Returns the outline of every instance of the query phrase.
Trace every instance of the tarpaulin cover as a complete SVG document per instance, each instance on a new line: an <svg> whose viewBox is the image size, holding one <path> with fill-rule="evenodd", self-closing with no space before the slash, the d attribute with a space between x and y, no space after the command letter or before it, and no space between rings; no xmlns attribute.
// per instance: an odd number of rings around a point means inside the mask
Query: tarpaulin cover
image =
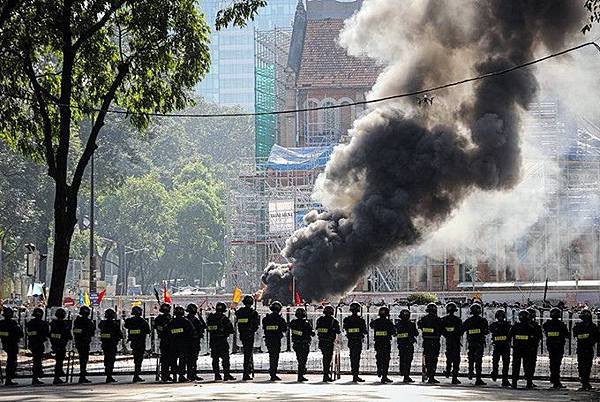
<svg viewBox="0 0 600 402"><path fill-rule="evenodd" d="M289 170L309 170L325 166L333 150L333 146L317 147L289 148L285 148L275 144L272 148L266 166L267 169L291 171Z"/></svg>

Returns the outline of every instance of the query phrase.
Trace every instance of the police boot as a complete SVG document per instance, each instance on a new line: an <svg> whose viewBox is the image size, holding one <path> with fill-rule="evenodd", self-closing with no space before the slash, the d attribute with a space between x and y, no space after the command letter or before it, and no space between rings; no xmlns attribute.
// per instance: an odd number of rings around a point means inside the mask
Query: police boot
<svg viewBox="0 0 600 402"><path fill-rule="evenodd" d="M300 382L305 382L309 380L307 379L302 375L299 375L297 381Z"/></svg>
<svg viewBox="0 0 600 402"><path fill-rule="evenodd" d="M456 376L453 376L451 383L455 385L457 385L461 384L461 380L460 382Z"/></svg>
<svg viewBox="0 0 600 402"><path fill-rule="evenodd" d="M501 383L502 387L510 387L511 385L511 384L507 379L503 379L502 384Z"/></svg>
<svg viewBox="0 0 600 402"><path fill-rule="evenodd" d="M188 382L188 380L185 376L181 375L180 374L178 381L180 383L184 383Z"/></svg>
<svg viewBox="0 0 600 402"><path fill-rule="evenodd" d="M478 376L475 382L475 386L483 386L487 384L481 379L482 378Z"/></svg>
<svg viewBox="0 0 600 402"><path fill-rule="evenodd" d="M409 375L405 375L403 381L405 383L413 383L414 381Z"/></svg>
<svg viewBox="0 0 600 402"><path fill-rule="evenodd" d="M532 381L527 381L526 388L527 389L533 389L534 387L534 385Z"/></svg>
<svg viewBox="0 0 600 402"><path fill-rule="evenodd" d="M135 377L134 375L132 382L134 383L145 382L145 380L137 375Z"/></svg>
<svg viewBox="0 0 600 402"><path fill-rule="evenodd" d="M105 382L108 384L110 383L114 383L118 382L117 380L112 377L112 375L109 376L108 375Z"/></svg>
<svg viewBox="0 0 600 402"><path fill-rule="evenodd" d="M565 386L559 381L558 381L553 384L553 388L558 389L563 389L567 387Z"/></svg>
<svg viewBox="0 0 600 402"><path fill-rule="evenodd" d="M276 375L272 375L270 379L270 381L281 381L281 378Z"/></svg>
<svg viewBox="0 0 600 402"><path fill-rule="evenodd" d="M19 385L19 384L11 379L7 379L4 384L6 386L15 386Z"/></svg>
<svg viewBox="0 0 600 402"><path fill-rule="evenodd" d="M364 382L366 381L358 376L354 376L352 382L356 383Z"/></svg>
<svg viewBox="0 0 600 402"><path fill-rule="evenodd" d="M245 373L244 374L242 378L243 381L247 381L252 380L252 377L249 375Z"/></svg>
<svg viewBox="0 0 600 402"><path fill-rule="evenodd" d="M224 375L224 381L232 381L236 380L236 378L232 376L229 373Z"/></svg>
<svg viewBox="0 0 600 402"><path fill-rule="evenodd" d="M446 365L446 370L444 372L445 377L448 378L450 377L451 371L451 366L448 362Z"/></svg>
<svg viewBox="0 0 600 402"><path fill-rule="evenodd" d="M468 366L468 379L471 380L473 379L474 373L474 365L472 361L469 361Z"/></svg>
<svg viewBox="0 0 600 402"><path fill-rule="evenodd" d="M437 384L440 382L437 380L432 376L428 379L427 383L430 384Z"/></svg>
<svg viewBox="0 0 600 402"><path fill-rule="evenodd" d="M32 385L44 385L44 382L43 382L37 378L33 378L32 381Z"/></svg>
<svg viewBox="0 0 600 402"><path fill-rule="evenodd" d="M492 381L496 382L497 381L497 377L498 375L497 371L492 371L490 376L491 376Z"/></svg>
<svg viewBox="0 0 600 402"><path fill-rule="evenodd" d="M80 377L78 381L79 384L87 384L91 383L91 381L85 377Z"/></svg>
<svg viewBox="0 0 600 402"><path fill-rule="evenodd" d="M64 381L59 377L55 377L53 383L53 385L58 385L63 384L66 382Z"/></svg>

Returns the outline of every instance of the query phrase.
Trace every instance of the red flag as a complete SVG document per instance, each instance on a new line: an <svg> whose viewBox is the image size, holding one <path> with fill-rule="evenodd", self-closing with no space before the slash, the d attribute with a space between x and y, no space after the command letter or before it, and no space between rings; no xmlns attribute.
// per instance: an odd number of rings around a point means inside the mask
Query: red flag
<svg viewBox="0 0 600 402"><path fill-rule="evenodd" d="M296 291L294 298L294 304L297 306L302 304L302 300L298 291Z"/></svg>
<svg viewBox="0 0 600 402"><path fill-rule="evenodd" d="M98 295L97 298L97 302L100 303L101 303L106 294L106 289L102 290Z"/></svg>
<svg viewBox="0 0 600 402"><path fill-rule="evenodd" d="M172 302L171 296L170 295L166 287L166 285L163 289L163 302L166 303L171 304Z"/></svg>

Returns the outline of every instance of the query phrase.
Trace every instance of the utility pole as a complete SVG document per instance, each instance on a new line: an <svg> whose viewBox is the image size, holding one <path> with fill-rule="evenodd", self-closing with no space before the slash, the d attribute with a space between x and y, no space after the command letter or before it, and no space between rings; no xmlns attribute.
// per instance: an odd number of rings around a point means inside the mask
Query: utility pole
<svg viewBox="0 0 600 402"><path fill-rule="evenodd" d="M89 250L90 260L89 262L90 266L89 275L90 275L89 279L90 283L89 284L90 294L96 292L96 269L94 247L94 231L95 227L94 206L94 153L92 153L90 164L90 229Z"/></svg>

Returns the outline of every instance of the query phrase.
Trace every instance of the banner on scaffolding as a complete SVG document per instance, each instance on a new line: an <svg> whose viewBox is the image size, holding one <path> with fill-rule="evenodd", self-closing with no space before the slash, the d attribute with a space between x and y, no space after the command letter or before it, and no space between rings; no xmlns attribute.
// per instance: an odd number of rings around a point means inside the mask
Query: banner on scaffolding
<svg viewBox="0 0 600 402"><path fill-rule="evenodd" d="M290 199L285 200L269 200L269 206L268 210L269 216L269 233L289 233L294 231L295 227L295 215L294 200Z"/></svg>

